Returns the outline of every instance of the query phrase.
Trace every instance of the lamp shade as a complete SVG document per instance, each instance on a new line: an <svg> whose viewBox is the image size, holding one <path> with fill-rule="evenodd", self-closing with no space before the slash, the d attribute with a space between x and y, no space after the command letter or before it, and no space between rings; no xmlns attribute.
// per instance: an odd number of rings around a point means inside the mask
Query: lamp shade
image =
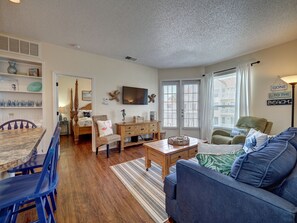
<svg viewBox="0 0 297 223"><path fill-rule="evenodd" d="M16 3L20 3L20 0L8 0L11 2Z"/></svg>
<svg viewBox="0 0 297 223"><path fill-rule="evenodd" d="M297 83L297 75L291 75L289 76L281 77L281 79L285 82L290 84Z"/></svg>

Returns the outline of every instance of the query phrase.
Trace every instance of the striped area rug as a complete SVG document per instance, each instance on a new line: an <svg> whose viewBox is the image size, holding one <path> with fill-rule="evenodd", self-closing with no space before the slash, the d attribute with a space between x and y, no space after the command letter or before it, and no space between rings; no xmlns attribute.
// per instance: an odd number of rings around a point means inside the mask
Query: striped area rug
<svg viewBox="0 0 297 223"><path fill-rule="evenodd" d="M163 181L161 177L161 167L157 164L153 162L151 167L148 172L145 169L145 162L144 158L140 158L131 161L112 166L110 167L116 175L126 187L134 197L141 205L155 222L165 222L168 218L167 214L165 210L165 194L163 191ZM170 167L170 172L175 172L175 166ZM196 161L196 158L191 160Z"/></svg>

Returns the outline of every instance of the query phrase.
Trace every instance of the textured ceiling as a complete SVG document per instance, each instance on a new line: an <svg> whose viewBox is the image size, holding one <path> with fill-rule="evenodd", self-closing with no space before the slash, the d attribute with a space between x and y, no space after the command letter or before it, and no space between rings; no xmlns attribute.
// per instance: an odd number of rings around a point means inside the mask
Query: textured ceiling
<svg viewBox="0 0 297 223"><path fill-rule="evenodd" d="M22 4L14 4L6 0L0 0L0 32L34 40L47 42L68 47L72 44L77 44L81 46L80 50L123 60L126 55L137 58L137 63L159 68L167 68L197 66L211 64L292 40L297 39L297 0L83 0L22 0Z"/></svg>

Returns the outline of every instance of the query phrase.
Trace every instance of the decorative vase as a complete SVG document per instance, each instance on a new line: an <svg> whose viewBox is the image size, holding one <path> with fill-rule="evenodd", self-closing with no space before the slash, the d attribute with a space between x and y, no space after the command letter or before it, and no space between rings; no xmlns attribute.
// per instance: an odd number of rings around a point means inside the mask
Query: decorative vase
<svg viewBox="0 0 297 223"><path fill-rule="evenodd" d="M7 62L9 63L9 65L7 69L8 73L11 74L16 74L17 73L16 62L12 61Z"/></svg>

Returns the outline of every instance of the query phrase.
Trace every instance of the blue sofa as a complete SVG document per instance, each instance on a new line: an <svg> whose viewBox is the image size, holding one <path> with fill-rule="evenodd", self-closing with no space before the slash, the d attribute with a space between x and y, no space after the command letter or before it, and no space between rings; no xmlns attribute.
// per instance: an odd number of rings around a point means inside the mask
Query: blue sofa
<svg viewBox="0 0 297 223"><path fill-rule="evenodd" d="M296 163L297 135L297 128L289 128L289 129L270 140L257 152L246 154L238 158L233 164L232 169L231 176L227 176L191 161L181 160L177 162L176 169L176 173L171 174L166 177L164 183L164 189L166 196L166 212L171 219L177 222L221 223L244 222L257 223L255 222L268 223L276 223L297 222L297 167ZM254 173L250 173L249 166L260 166L264 171L265 177L258 176L258 168ZM288 173L281 180L273 175L278 175L277 170L281 170L283 165ZM261 166L265 161L263 163L263 157L266 159L271 150L275 158L268 160L267 165ZM259 165L253 163L254 156L260 156ZM278 182L269 182L272 178L276 178ZM260 178L260 185L256 178ZM238 168L242 168L239 172ZM277 155L274 154L279 151Z"/></svg>

